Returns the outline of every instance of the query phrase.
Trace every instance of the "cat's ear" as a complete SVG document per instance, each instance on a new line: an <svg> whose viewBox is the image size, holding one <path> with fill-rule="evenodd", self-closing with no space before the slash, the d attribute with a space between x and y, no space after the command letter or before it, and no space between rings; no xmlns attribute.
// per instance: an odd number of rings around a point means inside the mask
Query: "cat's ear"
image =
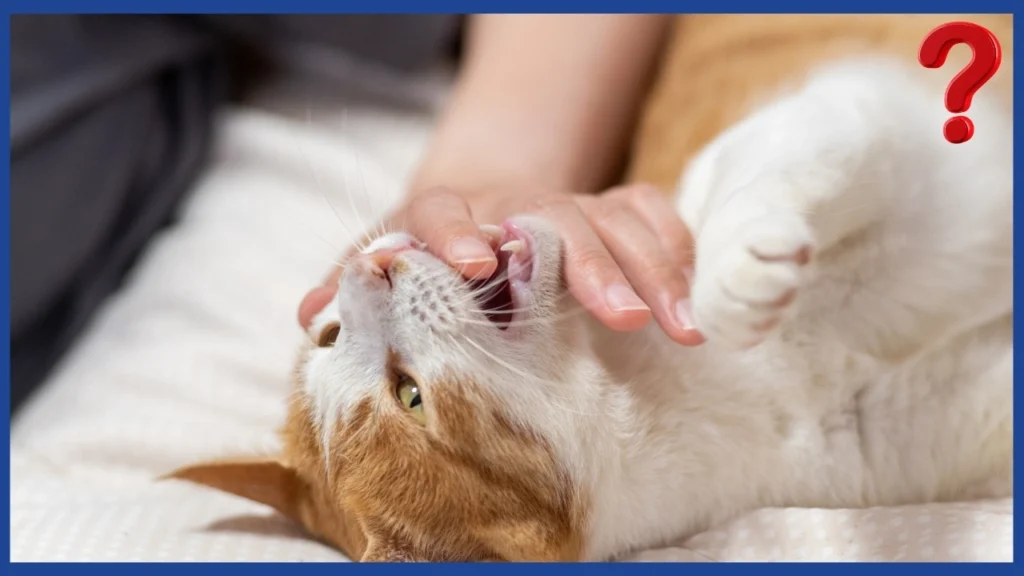
<svg viewBox="0 0 1024 576"><path fill-rule="evenodd" d="M246 459L218 460L195 464L181 468L161 477L161 479L180 479L219 490L269 506L294 521L302 523L301 508L304 501L309 498L307 485L293 469L272 458L252 458Z"/></svg>
<svg viewBox="0 0 1024 576"><path fill-rule="evenodd" d="M304 528L309 533L332 543L350 558L358 558L365 555L366 539L360 524L354 516L345 511L331 506L317 505L318 500L309 484L303 480L295 469L274 458L252 458L209 461L187 466L165 475L161 479L179 479L212 488L269 506Z"/></svg>

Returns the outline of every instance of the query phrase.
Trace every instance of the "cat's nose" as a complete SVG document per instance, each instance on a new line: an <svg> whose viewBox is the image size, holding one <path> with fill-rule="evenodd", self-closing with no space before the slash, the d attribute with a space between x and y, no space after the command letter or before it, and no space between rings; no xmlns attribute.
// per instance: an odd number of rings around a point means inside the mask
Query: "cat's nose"
<svg viewBox="0 0 1024 576"><path fill-rule="evenodd" d="M390 268L395 256L406 249L384 249L365 255L372 265L386 272L390 269Z"/></svg>
<svg viewBox="0 0 1024 576"><path fill-rule="evenodd" d="M402 245L380 249L367 253L357 255L354 259L354 264L359 268L379 278L386 280L390 283L390 275L392 271L392 267L396 257L403 252L416 249L411 244L409 245Z"/></svg>

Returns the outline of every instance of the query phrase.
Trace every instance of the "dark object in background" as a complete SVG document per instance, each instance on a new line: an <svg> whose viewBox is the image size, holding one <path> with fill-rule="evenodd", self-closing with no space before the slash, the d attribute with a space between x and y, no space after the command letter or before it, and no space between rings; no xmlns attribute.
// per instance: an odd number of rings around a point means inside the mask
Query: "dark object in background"
<svg viewBox="0 0 1024 576"><path fill-rule="evenodd" d="M310 15L305 14L265 16L241 15L200 15L188 17L237 43L262 51L275 44L295 44L316 45L328 50L343 52L355 58L373 62L399 72L415 72L434 65L455 40L459 17L451 15L408 15L396 14Z"/></svg>
<svg viewBox="0 0 1024 576"><path fill-rule="evenodd" d="M202 166L211 139L212 113L226 95L226 67L213 36L164 18L136 16L15 15L11 17L11 403L12 413L47 374L103 301L115 288L149 238L166 223Z"/></svg>
<svg viewBox="0 0 1024 576"><path fill-rule="evenodd" d="M172 220L174 212L204 166L211 141L213 113L249 78L246 54L257 54L277 42L298 41L322 45L401 71L415 71L430 65L448 50L458 30L458 16L353 15L349 16L199 16L11 15L11 409L14 414L78 336L102 301L118 288L123 277L153 234Z"/></svg>

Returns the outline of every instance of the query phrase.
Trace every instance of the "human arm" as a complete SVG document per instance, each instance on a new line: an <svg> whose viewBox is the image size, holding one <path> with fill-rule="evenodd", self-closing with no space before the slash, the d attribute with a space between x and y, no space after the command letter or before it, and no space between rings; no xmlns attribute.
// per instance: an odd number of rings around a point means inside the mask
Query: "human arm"
<svg viewBox="0 0 1024 576"><path fill-rule="evenodd" d="M479 224L496 223L515 212L532 211L560 220L567 246L566 279L570 292L593 314L613 329L629 330L645 326L653 312L663 327L675 322L673 337L682 342L695 342L676 321L676 304L689 292L676 259L657 252L632 261L621 265L612 254L630 252L613 230L603 232L589 221L589 214L599 214L609 223L622 222L607 210L582 212L574 197L603 190L617 179L628 149L629 137L667 29L668 17L655 15L484 15L470 18L465 60L451 98L422 163L412 181L409 196L392 219L426 242L429 249L470 277L488 277L498 264ZM299 312L303 324L333 295L331 287L308 295ZM679 223L673 236L676 253L689 237L680 240ZM642 301L629 286L644 285ZM333 288L337 280L337 270L326 283ZM610 287L619 298L608 301ZM646 206L658 201L647 194Z"/></svg>

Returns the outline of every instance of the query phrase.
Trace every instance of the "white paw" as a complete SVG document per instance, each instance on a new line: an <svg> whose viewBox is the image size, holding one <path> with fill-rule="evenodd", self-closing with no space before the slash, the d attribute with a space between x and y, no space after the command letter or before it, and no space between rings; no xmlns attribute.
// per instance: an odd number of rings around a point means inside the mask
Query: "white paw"
<svg viewBox="0 0 1024 576"><path fill-rule="evenodd" d="M763 215L714 230L709 229L698 249L697 271L692 297L694 320L698 328L710 341L721 341L740 348L748 348L758 344L783 320L795 301L804 273L813 251L814 237L806 221L797 215L773 213Z"/></svg>

